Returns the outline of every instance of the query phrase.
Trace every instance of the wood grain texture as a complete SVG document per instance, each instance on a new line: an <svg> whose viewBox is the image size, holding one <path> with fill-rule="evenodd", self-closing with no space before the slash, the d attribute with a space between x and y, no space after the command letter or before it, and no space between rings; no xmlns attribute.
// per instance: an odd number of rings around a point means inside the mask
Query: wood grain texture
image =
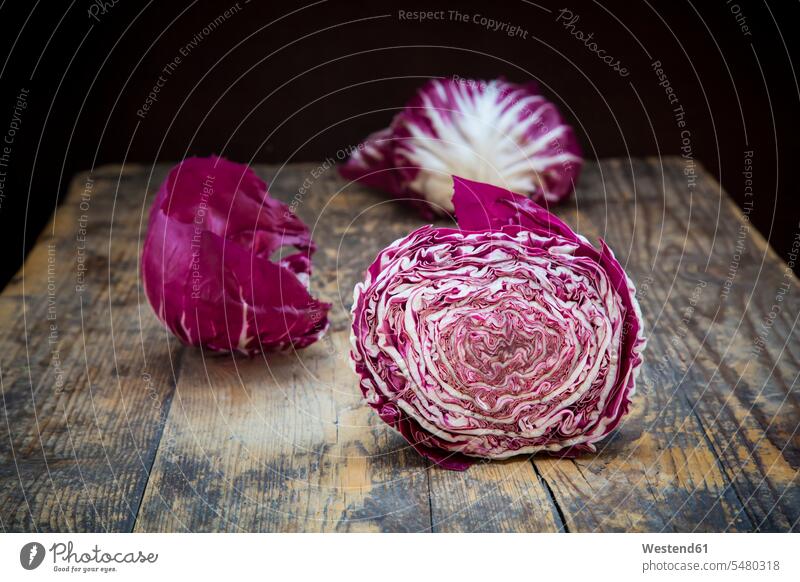
<svg viewBox="0 0 800 582"><path fill-rule="evenodd" d="M132 180L118 168L106 167L93 175L76 177L67 202L58 212L54 225L44 232L21 272L2 293L4 333L0 345L2 376L3 437L0 441L0 514L5 531L124 531L132 529L163 426L161 419L168 410L174 383L172 362L178 347L164 345L162 327L148 317L139 319L137 274L139 218L143 199L145 173L128 167ZM131 186L124 196L115 196L116 189ZM79 263L86 266L79 277Z"/></svg>
<svg viewBox="0 0 800 582"><path fill-rule="evenodd" d="M196 351L186 353L176 394L137 525L139 531L421 531L431 527L426 463L361 405L359 395L352 390L352 373L342 364L348 338L344 332L333 332L329 340L295 353L248 361L209 356Z"/></svg>
<svg viewBox="0 0 800 582"><path fill-rule="evenodd" d="M290 203L311 227L318 246L312 290L333 305L331 333L321 342L300 352L247 359L213 355L176 345L142 301L136 268L143 213L168 168L104 167L93 173L86 207L87 176L77 176L67 200L18 275L0 296L0 313L5 331L0 348L4 430L0 443L0 527L7 531L784 531L800 529L800 402L798 398L800 285L715 181L696 165L693 180L685 159L609 160L586 164L575 199L555 211L589 239L605 238L637 285L650 341L630 416L593 454L566 461L542 456L479 464L462 473L444 471L420 458L361 401L356 381L347 364L349 317L353 287L379 250L423 223L413 210L374 191L342 181L327 163L258 168L274 196ZM79 253L86 268L86 289L77 292ZM54 344L49 343L52 309L57 327ZM85 251L78 235L86 228Z"/></svg>

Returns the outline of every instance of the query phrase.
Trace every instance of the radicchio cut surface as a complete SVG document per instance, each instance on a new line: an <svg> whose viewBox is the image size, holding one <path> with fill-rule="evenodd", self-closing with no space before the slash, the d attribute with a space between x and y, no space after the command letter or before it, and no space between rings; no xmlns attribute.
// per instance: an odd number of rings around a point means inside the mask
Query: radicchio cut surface
<svg viewBox="0 0 800 582"><path fill-rule="evenodd" d="M567 456L596 450L594 444L616 427L627 412L645 344L641 316L633 285L604 241L596 248L548 211L527 198L493 186L454 178L453 204L460 229L423 226L381 251L354 292L351 360L367 402L420 453L445 468L463 470L477 458L499 459L544 451Z"/></svg>
<svg viewBox="0 0 800 582"><path fill-rule="evenodd" d="M339 170L343 177L361 182L414 202L426 216L453 212L451 174L496 185L527 196L540 203L556 203L569 197L582 165L581 151L572 128L564 122L555 105L540 94L536 82L519 85L500 80L488 82L455 78L432 80L422 87L387 128L370 135Z"/></svg>
<svg viewBox="0 0 800 582"><path fill-rule="evenodd" d="M270 197L266 185L248 166L213 156L208 158L189 158L173 168L157 193L151 209L141 260L142 279L146 295L158 318L183 342L214 351L231 351L251 355L261 352L305 347L318 340L327 330L329 305L310 296L308 288L311 271L311 256L315 249L308 227L283 203ZM294 247L297 251L274 261L272 255L284 247Z"/></svg>

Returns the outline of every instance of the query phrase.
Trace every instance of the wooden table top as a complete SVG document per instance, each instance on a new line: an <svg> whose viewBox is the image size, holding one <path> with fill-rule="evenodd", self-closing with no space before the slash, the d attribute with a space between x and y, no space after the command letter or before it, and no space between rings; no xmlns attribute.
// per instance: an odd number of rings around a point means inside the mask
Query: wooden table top
<svg viewBox="0 0 800 582"><path fill-rule="evenodd" d="M328 338L300 352L252 358L212 355L181 345L162 328L144 299L138 275L138 259L149 202L169 167L106 166L75 178L69 195L21 270L0 296L2 419L0 442L0 529L7 531L784 531L800 529L800 453L798 381L800 346L795 328L800 310L799 282L708 173L680 158L604 160L586 165L574 201L555 211L589 239L605 238L637 285L649 341L630 416L596 454L565 461L545 456L479 464L462 473L441 470L417 455L362 402L356 379L347 364L349 316L353 287L380 248L423 223L412 210L360 185L345 185L332 168L315 164L257 167L276 198L296 201L299 215L311 225L319 247L312 283L314 292L334 305Z"/></svg>

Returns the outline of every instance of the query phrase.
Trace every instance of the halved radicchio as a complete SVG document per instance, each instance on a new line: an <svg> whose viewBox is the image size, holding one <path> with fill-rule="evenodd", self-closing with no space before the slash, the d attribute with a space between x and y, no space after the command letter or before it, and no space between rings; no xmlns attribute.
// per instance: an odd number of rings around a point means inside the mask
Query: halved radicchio
<svg viewBox="0 0 800 582"><path fill-rule="evenodd" d="M398 197L414 200L425 216L452 212L452 174L496 185L527 196L542 204L556 203L568 197L573 189L582 164L581 152L572 128L564 123L555 105L541 95L535 82L519 85L500 80L487 82L462 79L435 79L426 84L393 120L390 126L369 136L340 169L342 176L389 192Z"/></svg>
<svg viewBox="0 0 800 582"><path fill-rule="evenodd" d="M423 226L380 252L354 293L351 360L367 402L420 453L445 468L463 470L477 457L495 459L544 451L570 456L595 449L594 444L614 429L627 412L644 345L642 319L632 283L602 239L599 250L550 213L527 198L496 187L455 178L453 200L460 229Z"/></svg>
<svg viewBox="0 0 800 582"><path fill-rule="evenodd" d="M266 185L248 166L213 156L209 158L189 158L173 168L158 191L151 209L141 260L142 281L146 295L158 318L183 342L215 351L234 351L252 355L261 351L281 350L289 347L302 348L318 340L328 328L327 313L330 305L313 298L307 290L311 271L311 255L315 249L308 227L281 202L270 197ZM274 253L287 246L298 250L276 261L271 258Z"/></svg>

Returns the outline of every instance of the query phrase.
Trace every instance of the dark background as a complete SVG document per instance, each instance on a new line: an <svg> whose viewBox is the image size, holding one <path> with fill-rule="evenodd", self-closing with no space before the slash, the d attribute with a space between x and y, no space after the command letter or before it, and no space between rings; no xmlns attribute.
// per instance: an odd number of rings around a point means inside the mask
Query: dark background
<svg viewBox="0 0 800 582"><path fill-rule="evenodd" d="M239 1L239 10L194 47L168 79L145 119L136 116L162 70L201 30L236 2L138 2L119 0L116 5L77 0L73 2L5 2L0 9L0 55L2 91L0 134L5 134L19 89L29 88L28 106L14 141L0 213L3 256L0 287L13 275L65 192L72 174L108 162L176 161L188 155L222 154L237 161L276 162L322 160L385 125L427 77L455 75L486 79L503 75L514 82L536 78L578 131L587 158L679 154L681 142L671 108L650 64L659 59L685 111L694 154L740 204L744 201L744 151L753 150L754 205L749 217L785 258L798 229L800 210L795 184L798 88L790 59L797 48L798 3L745 1L595 2L363 2L322 1L310 6ZM484 15L528 30L527 39L492 32L472 22L437 21L422 23L398 19L398 11L439 9ZM555 19L561 7L581 16L575 28L593 34L598 45L621 60L631 73L624 79L603 63ZM744 34L734 12L738 11L752 35Z"/></svg>

